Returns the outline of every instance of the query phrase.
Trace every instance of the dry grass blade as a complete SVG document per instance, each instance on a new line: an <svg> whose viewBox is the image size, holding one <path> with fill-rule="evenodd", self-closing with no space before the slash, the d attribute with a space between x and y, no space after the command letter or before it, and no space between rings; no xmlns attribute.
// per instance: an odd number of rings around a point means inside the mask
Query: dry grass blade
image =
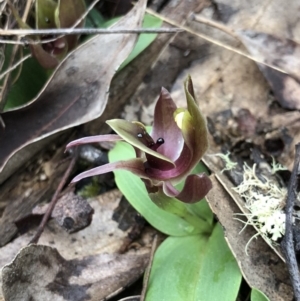
<svg viewBox="0 0 300 301"><path fill-rule="evenodd" d="M245 57L257 63L262 64L273 69L283 73L286 74L288 73L284 70L273 65L268 64L262 60L252 56L245 52L236 48L232 47L205 35L197 32L186 26L178 24L167 18L159 14L158 14L150 9L147 9L146 12L155 16L162 19L163 21L183 30L188 32L194 35L211 43L219 46L233 52ZM208 25L219 29L236 38L237 38L237 35L234 30L228 28L222 24L203 18L197 18L197 20L196 19L194 15L191 16L197 21Z"/></svg>

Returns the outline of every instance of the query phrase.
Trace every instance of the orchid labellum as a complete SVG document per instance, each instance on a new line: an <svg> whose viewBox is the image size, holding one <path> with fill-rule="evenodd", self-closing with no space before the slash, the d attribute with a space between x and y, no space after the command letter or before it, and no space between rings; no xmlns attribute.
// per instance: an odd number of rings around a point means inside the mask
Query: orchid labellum
<svg viewBox="0 0 300 301"><path fill-rule="evenodd" d="M198 163L207 149L208 145L206 122L196 103L191 78L188 77L184 85L187 102L187 109L177 108L169 93L166 89L162 88L160 96L155 107L153 128L151 134L148 134L143 124L139 122L130 122L119 119L108 120L107 123L116 133L115 135L103 135L83 138L72 142L67 145L67 148L83 144L100 142L105 141L118 141L122 140L128 143L135 149L136 157L132 159L124 161L120 161L103 165L82 173L75 177L72 182L76 182L84 178L101 174L119 169L127 170L139 176L144 182L152 200L158 200L163 201L164 196L174 198L186 203L194 203L202 199L212 187L211 181L206 174L190 174L193 169ZM174 185L184 181L184 185L182 190L178 191Z"/></svg>

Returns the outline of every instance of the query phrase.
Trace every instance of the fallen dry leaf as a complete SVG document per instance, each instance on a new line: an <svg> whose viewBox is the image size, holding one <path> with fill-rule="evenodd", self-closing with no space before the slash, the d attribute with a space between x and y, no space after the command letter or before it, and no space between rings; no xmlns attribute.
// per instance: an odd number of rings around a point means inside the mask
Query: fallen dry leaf
<svg viewBox="0 0 300 301"><path fill-rule="evenodd" d="M101 254L70 260L65 260L56 249L48 246L38 245L31 245L21 250L12 263L5 266L2 271L3 285L3 292L5 300L42 300L49 301L53 300L62 301L66 300L79 301L85 300L94 301L99 301L111 296L113 292L117 291L130 283L128 277L132 277L131 281L135 280L144 271L148 256L147 252L140 254L133 252L125 254Z"/></svg>
<svg viewBox="0 0 300 301"><path fill-rule="evenodd" d="M287 74L281 72L273 69L265 65L259 64L259 67L269 83L276 98L283 108L292 109L300 109L300 83L299 85L300 77L300 45L293 40L280 38L274 35L265 33L246 30L237 32L239 37L249 52L251 54L256 58L268 64L279 68L285 71Z"/></svg>
<svg viewBox="0 0 300 301"><path fill-rule="evenodd" d="M248 50L254 57L267 64L274 66L283 70L289 75L294 77L300 81L300 45L296 42L294 40L281 38L275 35L262 32L258 32L250 30L241 30L237 32L239 37L245 46Z"/></svg>
<svg viewBox="0 0 300 301"><path fill-rule="evenodd" d="M119 251L127 237L131 227L124 231L120 229L119 223L112 220L113 213L118 208L121 197L120 191L114 190L89 201L95 212L90 226L76 233L69 234L53 220L49 222L39 241L43 246L33 246L23 249L20 254L28 253L31 258L27 267L33 277L27 280L31 283L30 289L26 290L20 282L15 277L16 287L15 294L29 293L36 294L34 300L47 300L46 296L52 296L52 300L69 300L67 299L56 299L55 291L59 292L59 289L53 281L59 271L63 274L62 283L66 285L61 292L67 295L71 288L76 288L90 295L88 300L101 300L105 297L112 295L123 289L124 285L133 282L140 276L147 264L150 252L150 247L154 231L149 228L144 230L142 236L135 245L135 250L131 250L120 255ZM0 249L0 268L10 263L19 251L26 246L35 233L35 228ZM60 261L61 266L54 264L50 266L44 265L34 261L43 256L44 250L55 262ZM14 277L9 267L4 274L2 279L9 282L9 278ZM20 273L26 276L26 268L20 270L18 266L12 263L11 268L17 268ZM8 287L3 287L5 294L14 294ZM41 281L37 285L41 286L34 292L34 283L39 280L39 276ZM52 282L52 291L46 286ZM49 276L42 277L47 269ZM79 274L81 267L83 272ZM6 300L14 300L12 297ZM101 273L106 270L107 274ZM107 261L108 266L104 267ZM67 278L72 275L72 278Z"/></svg>
<svg viewBox="0 0 300 301"><path fill-rule="evenodd" d="M101 115L106 105L111 80L121 63L128 57L138 36L133 34L116 34L114 35L99 35L89 40L67 56L65 60L60 64L47 84L45 88L35 100L21 108L3 113L2 117L6 127L0 134L0 173L4 168L7 162L26 146L37 142L53 134L86 122L93 120ZM142 0L124 17L112 27L116 28L139 28L142 22L147 0ZM13 170L24 163L21 156L20 161L15 159L14 166L8 167Z"/></svg>
<svg viewBox="0 0 300 301"><path fill-rule="evenodd" d="M62 149L52 152L48 151L47 156L42 157L38 156L37 158L37 162L31 164L21 173L14 175L11 179L1 186L0 193L0 198L4 204L5 207L0 219L0 246L3 246L14 238L18 232L17 222L28 218L31 214L32 210L38 203L49 200L52 196L57 188L59 182L69 163L68 161L62 162L60 161L64 158ZM43 181L40 180L41 177L45 177L46 172L49 176ZM41 159L45 164L40 165Z"/></svg>

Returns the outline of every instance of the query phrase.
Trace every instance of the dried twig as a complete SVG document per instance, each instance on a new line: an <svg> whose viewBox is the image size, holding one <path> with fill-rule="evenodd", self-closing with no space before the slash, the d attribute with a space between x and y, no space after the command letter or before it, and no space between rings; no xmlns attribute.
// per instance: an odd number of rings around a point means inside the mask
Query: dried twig
<svg viewBox="0 0 300 301"><path fill-rule="evenodd" d="M26 60L31 57L31 54L29 54L27 55L21 59L12 66L10 67L2 73L0 75L0 80L7 74L14 70L16 68Z"/></svg>
<svg viewBox="0 0 300 301"><path fill-rule="evenodd" d="M45 214L40 224L36 233L29 243L29 244L33 243L37 243L41 235L42 234L47 223L59 198L59 195L66 183L73 169L76 162L78 152L75 150L73 157L58 186L53 196Z"/></svg>
<svg viewBox="0 0 300 301"><path fill-rule="evenodd" d="M292 216L294 208L294 203L297 198L297 190L298 172L300 160L300 143L296 145L295 161L293 169L288 188L288 195L286 205L286 220L285 235L282 244L282 248L286 258L286 262L289 272L293 288L296 301L300 301L300 275L299 271L296 257L295 253L293 235L293 216Z"/></svg>
<svg viewBox="0 0 300 301"><path fill-rule="evenodd" d="M214 21L200 16L194 15L196 14L191 14L191 20L193 20L195 21L209 26L218 29L239 40L239 38L235 30L219 22Z"/></svg>
<svg viewBox="0 0 300 301"><path fill-rule="evenodd" d="M157 235L155 235L153 241L151 250L149 263L147 268L145 272L144 279L143 287L140 299L140 301L144 301L145 299L148 286L151 270L153 262L155 252L157 248Z"/></svg>
<svg viewBox="0 0 300 301"><path fill-rule="evenodd" d="M58 35L63 34L61 35L94 34L132 34L145 33L149 34L156 33L176 33L184 30L180 28L144 28L132 29L118 28L114 29L92 28L58 28L56 29L16 29L0 30L0 35L5 36L10 36L15 35L15 36L38 35ZM22 43L24 44L34 42L29 40ZM10 41L4 39L0 42L6 43ZM43 41L39 41L40 44Z"/></svg>

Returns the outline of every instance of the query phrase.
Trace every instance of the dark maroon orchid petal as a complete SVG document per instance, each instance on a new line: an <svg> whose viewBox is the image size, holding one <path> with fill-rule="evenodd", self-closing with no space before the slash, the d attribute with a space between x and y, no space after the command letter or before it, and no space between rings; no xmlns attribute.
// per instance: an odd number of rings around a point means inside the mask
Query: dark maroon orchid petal
<svg viewBox="0 0 300 301"><path fill-rule="evenodd" d="M151 155L159 160L159 162L164 161L164 164L170 168L174 167L174 163L170 159L163 155L155 151L156 142L154 142L150 135L146 131L144 125L138 122L129 122L125 120L120 119L108 120L107 124L121 137L128 143L146 153Z"/></svg>
<svg viewBox="0 0 300 301"><path fill-rule="evenodd" d="M185 145L184 146L184 147L179 158L175 161L175 168L174 168L168 170L164 170L161 168L155 168L151 167L154 165L146 164L149 162L145 162L146 172L150 178L163 181L170 180L174 184L176 184L181 181L182 175L184 175L187 169L188 170L189 170L191 159L192 161L192 154L193 154L189 148Z"/></svg>
<svg viewBox="0 0 300 301"><path fill-rule="evenodd" d="M112 142L124 140L118 135L109 134L107 135L103 135L91 136L82 138L72 141L68 144L67 143L66 149L68 149L75 146L92 143L105 142Z"/></svg>
<svg viewBox="0 0 300 301"><path fill-rule="evenodd" d="M199 201L204 198L209 191L212 187L212 183L208 176L204 174L196 174L190 175L186 178L184 186L180 193L170 182L164 182L163 186L163 190L166 195L170 197L174 197L179 200L185 203L194 203Z"/></svg>
<svg viewBox="0 0 300 301"><path fill-rule="evenodd" d="M131 160L112 162L114 163L109 163L92 169L82 173L76 176L71 182L72 183L78 182L82 179L93 176L102 174L116 170L120 169L129 171L138 176L145 179L148 179L148 177L144 170L143 160L141 159L131 159Z"/></svg>
<svg viewBox="0 0 300 301"><path fill-rule="evenodd" d="M178 158L182 150L184 142L183 137L181 131L177 125L174 118L174 114L177 108L169 92L163 87L161 90L160 96L156 104L154 114L154 121L152 130L151 135L154 141L156 141L160 138L164 138L164 143L159 147L158 152L169 158L174 161Z"/></svg>
<svg viewBox="0 0 300 301"><path fill-rule="evenodd" d="M59 62L58 58L55 57L50 54L46 51L45 51L41 45L37 44L38 45L31 45L29 46L33 57L35 57L42 67L48 69L53 69L58 66Z"/></svg>

